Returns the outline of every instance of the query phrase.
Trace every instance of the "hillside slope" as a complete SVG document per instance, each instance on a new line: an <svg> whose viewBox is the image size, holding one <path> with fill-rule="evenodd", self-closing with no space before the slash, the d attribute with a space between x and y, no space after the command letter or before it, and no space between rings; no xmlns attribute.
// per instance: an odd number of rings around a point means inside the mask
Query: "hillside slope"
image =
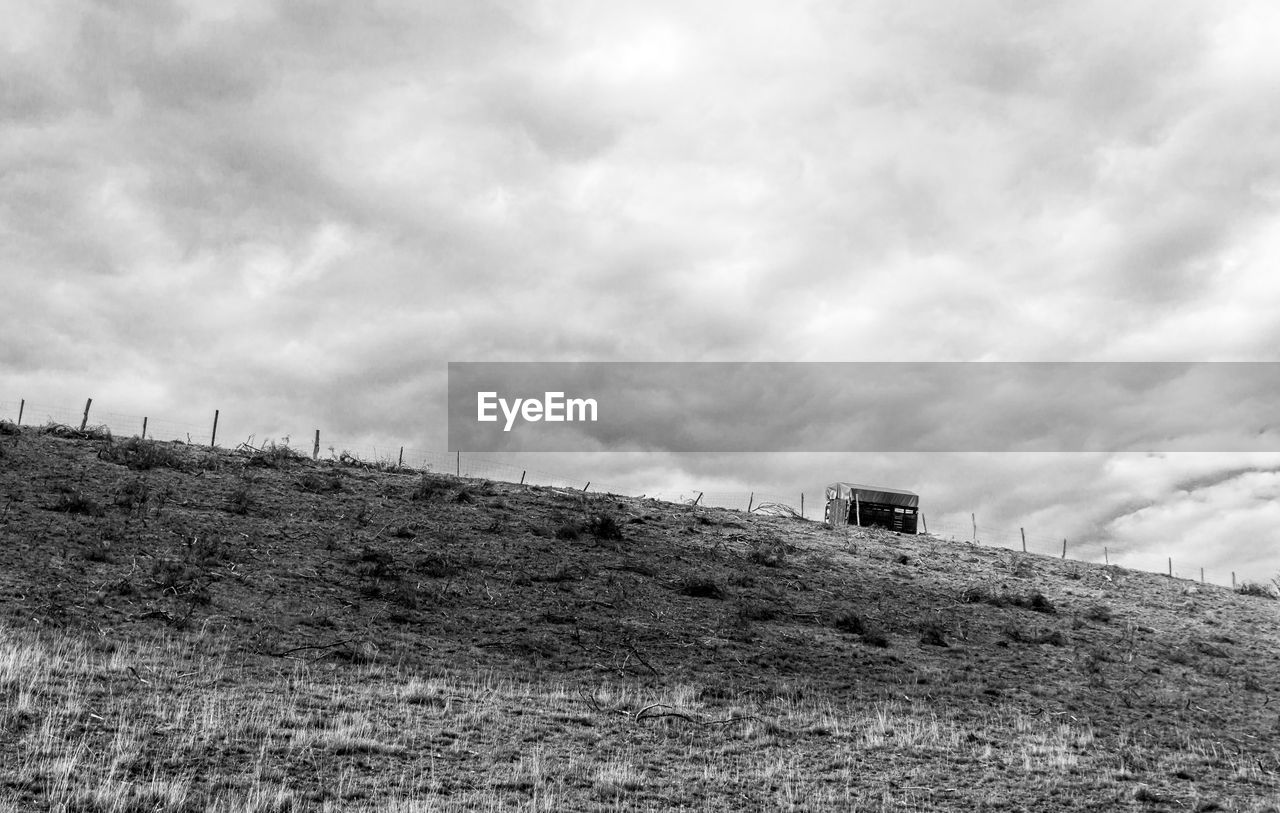
<svg viewBox="0 0 1280 813"><path fill-rule="evenodd" d="M4 698L0 801L14 809L134 810L506 809L1268 810L1280 804L1280 608L1276 601L1148 574L938 540L643 500L368 468L353 460L312 463L279 448L237 453L147 442L59 437L29 428L0 438L0 694Z"/></svg>

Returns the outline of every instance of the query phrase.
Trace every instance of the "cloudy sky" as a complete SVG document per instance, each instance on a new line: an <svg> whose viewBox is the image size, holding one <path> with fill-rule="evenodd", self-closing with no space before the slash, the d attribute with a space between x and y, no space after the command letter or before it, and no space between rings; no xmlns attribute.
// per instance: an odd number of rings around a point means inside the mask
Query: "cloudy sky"
<svg viewBox="0 0 1280 813"><path fill-rule="evenodd" d="M1275 227L1280 195L1280 11L1267 2L641 2L49 2L0 1L0 401L96 408L200 424L215 406L227 417L224 437L308 435L443 451L448 361L1274 361L1280 334L1280 230ZM1168 555L1184 576L1204 565L1213 579L1268 578L1280 569L1280 456L1267 452L1125 453L1056 454L626 455L559 456L541 465L643 492L696 488L813 494L831 479L867 481L919 491L937 529L968 529L974 512L985 541L1014 545L1020 525L1045 544L1069 536L1081 554L1161 570Z"/></svg>

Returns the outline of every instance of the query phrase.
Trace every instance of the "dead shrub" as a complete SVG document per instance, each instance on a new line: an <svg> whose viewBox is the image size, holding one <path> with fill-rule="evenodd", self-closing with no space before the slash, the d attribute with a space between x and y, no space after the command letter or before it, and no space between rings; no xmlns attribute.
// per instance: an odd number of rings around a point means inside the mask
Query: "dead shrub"
<svg viewBox="0 0 1280 813"><path fill-rule="evenodd" d="M294 450L285 443L275 443L273 440L260 449L250 449L248 463L250 465L272 468L280 468L305 459L304 455Z"/></svg>

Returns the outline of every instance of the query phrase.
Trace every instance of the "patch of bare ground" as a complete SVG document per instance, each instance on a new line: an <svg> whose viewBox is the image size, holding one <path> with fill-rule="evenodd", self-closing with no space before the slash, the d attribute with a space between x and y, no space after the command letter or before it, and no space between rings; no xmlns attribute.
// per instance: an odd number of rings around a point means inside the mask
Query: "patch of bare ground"
<svg viewBox="0 0 1280 813"><path fill-rule="evenodd" d="M1268 810L1280 806L1279 601L1147 574L917 537L634 499L471 480L364 465L350 457L318 463L280 449L228 452L100 437L59 437L25 427L0 441L0 809L101 811L520 810Z"/></svg>

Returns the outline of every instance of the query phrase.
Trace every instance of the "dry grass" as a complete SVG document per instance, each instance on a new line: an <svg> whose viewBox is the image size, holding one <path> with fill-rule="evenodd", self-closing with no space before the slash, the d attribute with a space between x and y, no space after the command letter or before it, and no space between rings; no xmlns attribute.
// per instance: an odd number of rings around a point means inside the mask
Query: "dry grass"
<svg viewBox="0 0 1280 813"><path fill-rule="evenodd" d="M1140 739L1122 740L1120 751L1102 748L1091 725L1064 715L1032 715L1002 704L977 717L906 699L864 704L784 686L773 698L705 700L705 687L685 683L659 689L606 681L592 686L525 680L497 672L427 676L381 665L345 666L293 662L285 669L265 669L213 637L154 636L118 645L56 633L31 633L0 627L0 681L5 751L12 757L0 771L0 806L91 811L388 810L726 809L735 805L773 809L956 809L960 799L1025 792L1122 801L1133 795L1132 772L1192 776L1224 768L1242 781L1263 782L1264 773L1216 741L1187 737L1179 749L1146 748Z"/></svg>

